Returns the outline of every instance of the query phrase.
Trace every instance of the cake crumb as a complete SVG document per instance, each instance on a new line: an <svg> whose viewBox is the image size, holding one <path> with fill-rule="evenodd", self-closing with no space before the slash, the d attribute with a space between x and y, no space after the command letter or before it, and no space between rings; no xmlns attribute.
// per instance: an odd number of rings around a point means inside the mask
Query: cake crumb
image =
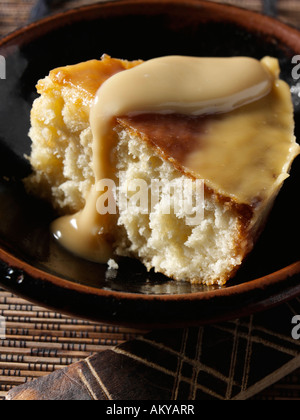
<svg viewBox="0 0 300 420"><path fill-rule="evenodd" d="M108 264L108 268L110 269L117 270L119 269L119 265L117 263L114 259L109 259L108 263L106 264Z"/></svg>

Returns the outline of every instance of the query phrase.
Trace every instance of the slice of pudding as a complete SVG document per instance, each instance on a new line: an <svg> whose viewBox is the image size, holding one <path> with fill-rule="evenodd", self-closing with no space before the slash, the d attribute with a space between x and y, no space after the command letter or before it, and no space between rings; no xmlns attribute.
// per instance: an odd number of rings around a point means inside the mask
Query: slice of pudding
<svg viewBox="0 0 300 420"><path fill-rule="evenodd" d="M51 202L61 216L52 226L53 233L64 246L80 257L104 263L119 255L139 258L147 267L175 279L197 283L222 285L232 277L252 248L265 223L267 216L299 150L294 137L293 109L289 86L279 78L279 65L276 59L267 57L260 61L244 57L213 59L171 56L152 60L130 62L111 58L105 55L100 61L95 60L54 70L36 85L40 96L33 104L31 119L32 152L30 157L33 173L25 182L28 191Z"/></svg>

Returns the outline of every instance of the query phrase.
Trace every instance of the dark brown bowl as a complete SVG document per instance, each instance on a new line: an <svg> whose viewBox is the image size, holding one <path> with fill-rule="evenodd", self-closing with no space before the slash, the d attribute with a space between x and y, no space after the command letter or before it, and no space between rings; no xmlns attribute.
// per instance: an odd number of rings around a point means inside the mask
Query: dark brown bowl
<svg viewBox="0 0 300 420"><path fill-rule="evenodd" d="M55 243L49 233L49 223L55 216L48 205L27 195L20 180L31 171L23 153L30 154L30 141L28 137L30 107L36 95L35 83L55 67L100 57L104 53L127 59L147 59L158 56L173 54L204 56L228 56L243 55L261 58L266 55L278 56L282 69L282 77L293 87L295 107L296 134L300 131L299 99L296 82L292 77L292 57L300 51L300 32L262 15L233 7L196 0L123 0L92 5L51 17L22 29L0 40L0 54L6 57L7 80L0 80L0 177L0 285L32 301L67 314L96 321L151 328L202 324L237 317L268 308L298 295L300 291L299 239L300 235L298 185L300 178L299 158L294 163L291 176L280 193L266 228L254 250L234 279L224 288L211 288L174 282L161 275L147 272L139 262L129 259L121 260L119 272L107 272L106 266L93 264L73 257Z"/></svg>

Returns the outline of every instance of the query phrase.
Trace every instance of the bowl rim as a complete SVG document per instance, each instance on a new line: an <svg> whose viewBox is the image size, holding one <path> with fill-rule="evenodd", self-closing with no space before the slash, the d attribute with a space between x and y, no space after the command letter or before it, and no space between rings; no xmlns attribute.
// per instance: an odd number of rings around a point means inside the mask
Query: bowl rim
<svg viewBox="0 0 300 420"><path fill-rule="evenodd" d="M121 6L125 7L129 5L139 6L156 4L163 5L184 5L202 8L214 13L216 17L221 15L231 22L240 24L242 19L244 28L250 27L262 32L268 36L273 36L276 29L276 36L291 48L300 50L300 32L295 28L275 19L257 12L231 5L211 2L204 0L107 0L100 3L82 6L55 14L24 26L14 31L0 39L0 48L5 52L6 48L14 44L25 45L42 34L46 34L53 29L57 29L64 25L79 22L85 16L110 8L115 10ZM4 248L0 248L0 259L11 267L21 270L34 279L41 279L61 288L71 289L81 293L91 294L99 296L112 297L123 300L139 299L148 301L153 299L162 301L195 300L199 301L206 300L216 297L224 297L234 295L241 295L259 289L265 289L274 284L283 282L288 277L292 277L300 273L300 260L279 270L262 277L239 284L213 290L183 294L146 294L108 290L73 282L35 267L20 259ZM294 293L299 294L298 290Z"/></svg>
<svg viewBox="0 0 300 420"><path fill-rule="evenodd" d="M286 280L287 277L292 277L300 273L300 261L296 262L268 275L258 278L236 285L204 291L181 294L147 294L127 292L123 292L94 287L75 282L50 273L21 260L2 248L0 248L0 260L10 266L8 267L27 274L33 279L41 279L61 288L70 289L82 293L89 294L93 294L98 296L113 297L121 299L136 299L137 295L142 300L151 300L155 299L164 301L191 300L191 298L199 298L196 300L207 300L216 297L223 297L230 296L234 294L238 295L261 289L265 289L269 286Z"/></svg>
<svg viewBox="0 0 300 420"><path fill-rule="evenodd" d="M263 33L272 35L275 27L278 36L282 36L289 46L299 47L300 42L299 37L300 31L291 25L256 11L230 4L225 4L207 0L101 0L100 2L76 7L67 10L52 14L36 21L26 24L7 34L0 38L0 47L19 37L23 37L25 33L29 33L37 29L42 29L41 34L52 29L52 22L64 24L68 21L72 23L80 20L82 14L100 10L109 7L116 9L120 5L124 6L133 5L137 6L150 5L184 5L197 7L214 12L215 16L223 16L226 12L226 17L231 19L231 22L240 23L240 17L249 18L242 21L244 28L251 27L256 20L256 29L262 31ZM60 27L57 24L56 28ZM31 39L31 36L26 39Z"/></svg>

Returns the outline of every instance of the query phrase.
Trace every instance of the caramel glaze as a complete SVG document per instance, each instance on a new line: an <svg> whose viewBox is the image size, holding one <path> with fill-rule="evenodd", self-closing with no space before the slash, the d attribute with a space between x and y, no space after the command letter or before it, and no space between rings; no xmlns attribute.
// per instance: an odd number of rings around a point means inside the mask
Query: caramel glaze
<svg viewBox="0 0 300 420"><path fill-rule="evenodd" d="M135 116L119 118L117 121L126 128L133 128L148 141L151 145L157 149L168 159L172 158L182 165L184 165L185 160L188 155L201 147L201 136L204 132L209 122L219 117L211 115L197 116L191 116L175 113L173 114L140 114Z"/></svg>
<svg viewBox="0 0 300 420"><path fill-rule="evenodd" d="M50 76L53 82L59 85L73 87L80 90L92 98L94 98L99 88L107 79L120 72L134 67L142 63L142 60L131 61L116 59L104 54L100 60L92 60L74 65L71 65L55 69L50 72Z"/></svg>

